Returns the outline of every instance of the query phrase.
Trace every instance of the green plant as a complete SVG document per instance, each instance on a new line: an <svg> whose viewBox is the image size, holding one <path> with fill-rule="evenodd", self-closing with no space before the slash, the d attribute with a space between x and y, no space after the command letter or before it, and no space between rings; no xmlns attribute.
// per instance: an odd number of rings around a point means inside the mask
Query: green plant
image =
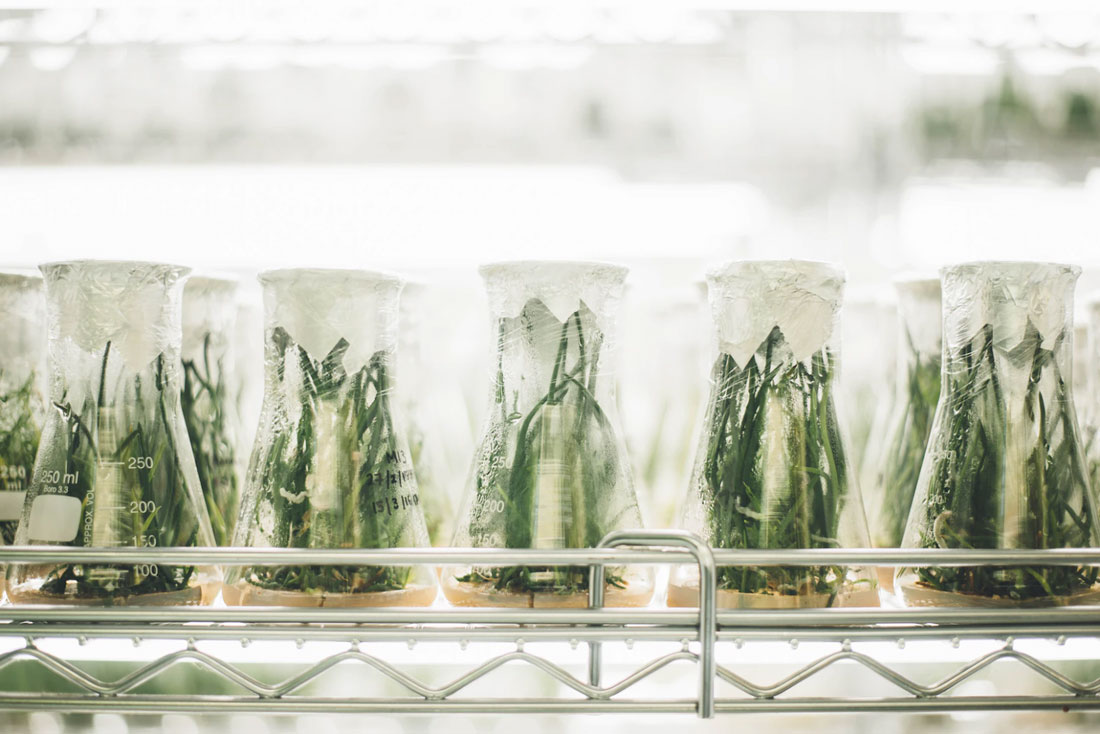
<svg viewBox="0 0 1100 734"><path fill-rule="evenodd" d="M1059 368L1058 354L1066 337L1063 329L1046 348L1043 336L1029 319L1022 340L1009 351L995 346L993 326L987 324L961 346L946 352L944 395L936 418L936 431L928 452L928 486L919 489L906 539L926 548L1048 548L1092 546L1096 540L1095 516L1078 444L1072 400ZM1017 600L1068 596L1094 586L1098 576L1097 568L1055 566L1047 567L915 568L916 585L936 590Z"/></svg>
<svg viewBox="0 0 1100 734"><path fill-rule="evenodd" d="M834 355L826 347L814 353L807 364L794 358L779 327L774 327L754 355L742 367L727 353L720 354L713 368L713 391L707 408L703 452L697 462L695 482L702 499L712 544L717 548L746 549L826 548L839 546L840 526L849 492L849 470L838 427L833 395ZM719 588L742 593L784 595L825 594L831 603L849 580L845 567L824 565L811 567L720 567Z"/></svg>
<svg viewBox="0 0 1100 734"><path fill-rule="evenodd" d="M507 548L592 547L621 522L633 505L623 506L615 491L622 473L615 429L596 397L603 336L591 311L583 304L561 323L539 300L528 301L518 318L501 318L498 324L498 358L494 404L501 430L491 431L476 460L476 507L502 506L503 512L475 512L469 529L474 545L500 545ZM568 594L588 590L587 567L541 567L513 566L475 569L457 581L490 584L498 590ZM537 398L526 413L518 409L521 391L529 389L524 375L513 378L504 367L505 353L517 340L551 356L548 382L535 387ZM606 583L619 589L627 586L621 574L608 571Z"/></svg>
<svg viewBox="0 0 1100 734"><path fill-rule="evenodd" d="M22 383L0 396L0 491L25 492L29 484L40 437L40 428L38 424L40 396L36 388L37 374L32 370ZM0 522L0 537L5 545L13 544L18 520Z"/></svg>
<svg viewBox="0 0 1100 734"><path fill-rule="evenodd" d="M280 365L276 378L282 390L297 393L297 416L282 415L271 422L270 444L262 444L254 458L249 485L256 494L245 507L251 516L244 544L294 548L388 548L401 546L420 500L406 449L393 428L388 351L377 351L362 368L349 376L342 363L350 344L341 338L322 360L316 361L279 326L271 337ZM411 579L411 567L337 566L259 566L245 569L245 581L268 590L341 593L361 593L404 589Z"/></svg>
<svg viewBox="0 0 1100 734"><path fill-rule="evenodd" d="M941 358L939 354L922 353L913 343L911 336L906 331L908 355L904 385L905 394L899 397L887 446L878 480L878 490L882 495L874 521L874 541L876 546L889 548L898 547L902 540L931 429L940 391Z"/></svg>
<svg viewBox="0 0 1100 734"><path fill-rule="evenodd" d="M229 398L222 358L218 358L212 362L210 356L212 334L208 332L203 336L202 359L183 359L183 386L181 392L181 405L216 545L229 545L237 518L239 499L235 439L229 427Z"/></svg>
<svg viewBox="0 0 1100 734"><path fill-rule="evenodd" d="M85 398L78 412L64 397L53 404L62 428L51 433L62 442L36 468L32 494L65 493L82 501L78 535L69 545L88 547L172 547L202 545L201 524L189 497L172 427L175 396L166 378L165 356L161 354L151 363L151 371L119 378L114 390L107 388L112 343L108 342L103 352L97 392ZM50 568L39 588L41 595L74 596L81 598L109 599L160 592L178 591L191 586L196 570L193 566L67 564ZM61 457L61 463L52 463L55 456Z"/></svg>

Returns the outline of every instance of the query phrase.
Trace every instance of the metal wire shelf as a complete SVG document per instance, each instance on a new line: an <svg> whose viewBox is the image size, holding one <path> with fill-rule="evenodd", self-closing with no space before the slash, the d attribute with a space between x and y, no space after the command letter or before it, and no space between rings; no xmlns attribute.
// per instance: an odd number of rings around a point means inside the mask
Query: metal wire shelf
<svg viewBox="0 0 1100 734"><path fill-rule="evenodd" d="M437 713L693 712L702 717L734 712L929 711L1030 709L1100 710L1100 606L1041 609L843 609L719 610L716 606L716 570L719 566L857 564L880 566L1100 565L1100 550L988 551L905 550L717 551L690 534L674 531L628 531L607 536L600 548L575 550L402 549L393 550L181 549L14 547L0 549L0 563L142 563L222 565L588 565L591 575L588 609L365 608L81 607L3 606L0 615L0 709L82 712ZM606 566L697 564L700 574L700 606L695 609L603 609L603 571ZM1007 664L1028 670L1047 690L1022 694L966 695L966 685ZM553 685L535 695L477 695L503 667L533 671ZM338 698L325 691L318 682L338 666L343 677L356 667L383 680ZM16 667L52 674L61 688L28 692L3 681ZM217 682L216 690L193 691L172 677L184 668L200 670ZM908 670L915 665L906 647L940 646L921 660L941 677L928 683ZM420 645L446 648L440 667L391 653ZM870 693L834 684L837 671L870 677L887 689ZM107 672L89 669L96 645L113 645L113 667ZM695 667L695 684L665 685L670 667ZM271 648L263 666L230 654L252 646ZM791 669L773 682L758 681L779 663ZM607 663L603 652L612 645L633 651ZM329 646L319 655L298 653L312 645ZM132 641L127 655L119 656L119 640ZM613 683L602 680L622 667L626 671Z"/></svg>

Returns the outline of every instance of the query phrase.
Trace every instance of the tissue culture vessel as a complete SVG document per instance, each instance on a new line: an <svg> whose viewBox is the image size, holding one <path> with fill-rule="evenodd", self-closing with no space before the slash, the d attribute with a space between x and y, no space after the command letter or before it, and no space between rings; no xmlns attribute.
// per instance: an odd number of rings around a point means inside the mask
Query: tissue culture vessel
<svg viewBox="0 0 1100 734"><path fill-rule="evenodd" d="M915 491L939 396L942 345L940 283L938 279L904 279L896 284L898 296L898 350L896 390L882 452L873 458L869 481L862 485L868 499L871 540L876 547L895 548L900 545ZM885 588L893 589L894 568L879 567L879 581Z"/></svg>
<svg viewBox="0 0 1100 734"><path fill-rule="evenodd" d="M942 270L944 359L941 373L942 390L903 541L908 548L1038 549L1094 546L1098 543L1095 501L1087 477L1071 386L1073 290L1080 268L1048 263L975 262ZM910 606L1038 606L1097 603L1097 568L1065 566L900 568L895 584L903 601Z"/></svg>
<svg viewBox="0 0 1100 734"><path fill-rule="evenodd" d="M611 530L641 527L641 518L619 426L614 391L613 353L614 320L626 272L623 268L595 263L520 262L490 265L481 268L489 296L495 347L489 413L471 470L455 546L556 549L594 547ZM480 606L585 606L588 596L588 568L507 566L443 568L443 591L452 604ZM608 568L604 602L609 606L647 604L654 590L651 569Z"/></svg>
<svg viewBox="0 0 1100 734"><path fill-rule="evenodd" d="M187 268L150 263L83 261L42 265L47 289L49 339L48 351L51 376L50 405L16 539L18 544L75 546L92 548L201 546L213 544L180 407L181 287ZM149 564L75 564L17 566L8 579L8 595L16 602L98 604L194 604L210 601L218 586L214 568Z"/></svg>
<svg viewBox="0 0 1100 734"><path fill-rule="evenodd" d="M860 494L849 463L833 395L839 355L832 341L844 281L840 272L825 264L805 261L754 261L729 263L708 273L708 290L718 345L710 395L682 521L684 527L703 536L716 549L799 549L867 546L867 528ZM823 565L806 567L724 567L718 573L718 605L725 607L768 608L878 605L876 583L866 569ZM698 602L698 570L682 566L673 571L669 593L670 606L695 606Z"/></svg>
<svg viewBox="0 0 1100 734"><path fill-rule="evenodd" d="M427 531L403 426L394 411L392 363L397 341L398 307L402 281L386 274L361 271L317 270L285 270L263 273L266 327L264 402L234 546L311 549L416 547L428 545ZM417 606L431 604L439 590L434 572L426 566L316 566L244 566L229 570L223 594L228 604L300 606Z"/></svg>
<svg viewBox="0 0 1100 734"><path fill-rule="evenodd" d="M184 286L181 405L215 542L221 547L230 543L238 514L240 480L243 472L238 456L239 424L236 402L230 388L235 362L231 339L234 335L236 280L193 275Z"/></svg>
<svg viewBox="0 0 1100 734"><path fill-rule="evenodd" d="M45 352L45 305L41 278L36 272L0 272L0 541L7 545L12 544L30 481L44 415L44 401L41 389Z"/></svg>

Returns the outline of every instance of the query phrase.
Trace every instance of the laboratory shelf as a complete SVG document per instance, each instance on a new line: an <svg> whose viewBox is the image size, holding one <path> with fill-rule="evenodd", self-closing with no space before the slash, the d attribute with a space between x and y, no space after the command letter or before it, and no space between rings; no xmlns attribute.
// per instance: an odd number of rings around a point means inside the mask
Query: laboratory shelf
<svg viewBox="0 0 1100 734"><path fill-rule="evenodd" d="M518 564L588 566L592 575L588 609L460 609L441 602L427 608L62 607L0 606L0 710L16 711L167 713L478 713L676 713L702 716L751 712L959 711L972 710L1100 710L1100 607L903 609L890 607L850 609L721 610L716 607L716 568L726 565L1100 565L1099 550L993 551L904 550L718 551L685 532L631 531L609 535L600 548L576 550L423 549L307 551L279 549L97 549L14 547L0 549L2 564L72 562L237 565L513 565ZM602 608L601 577L606 566L649 565L662 570L680 563L698 566L702 588L699 608L664 609L659 598L648 608Z"/></svg>

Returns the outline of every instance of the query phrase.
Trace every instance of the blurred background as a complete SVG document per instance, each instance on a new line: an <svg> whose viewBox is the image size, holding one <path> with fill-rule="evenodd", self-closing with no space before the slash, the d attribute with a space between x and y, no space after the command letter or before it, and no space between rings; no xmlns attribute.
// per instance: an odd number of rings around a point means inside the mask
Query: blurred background
<svg viewBox="0 0 1100 734"><path fill-rule="evenodd" d="M1100 18L1069 3L1015 3L1016 12L988 12L988 4L963 2L937 13L916 2L785 2L775 11L762 2L564 3L203 2L79 4L0 0L0 258L7 267L82 257L175 261L240 277L242 372L259 371L258 270L278 265L396 269L416 284L404 309L403 390L429 398L410 408L432 455L434 489L457 503L487 395L488 324L475 266L490 260L531 258L613 260L633 268L617 341L621 408L647 522L672 525L694 450L692 438L705 395L711 346L702 277L709 262L746 257L802 257L840 262L850 281L842 331L850 438L858 457L894 369L891 278L970 258L1061 260L1086 268L1077 293L1082 305L1100 284ZM61 717L41 713L0 716L12 731L303 731L316 725L288 719ZM774 724L783 730L1002 731L1009 715L971 714L952 717L785 717ZM516 719L451 717L369 720L384 732L506 731ZM653 722L547 718L544 731L642 729ZM1096 717L1060 715L1023 717L1046 731L1084 731ZM329 728L364 727L363 720L337 719ZM709 724L677 718L684 730Z"/></svg>

